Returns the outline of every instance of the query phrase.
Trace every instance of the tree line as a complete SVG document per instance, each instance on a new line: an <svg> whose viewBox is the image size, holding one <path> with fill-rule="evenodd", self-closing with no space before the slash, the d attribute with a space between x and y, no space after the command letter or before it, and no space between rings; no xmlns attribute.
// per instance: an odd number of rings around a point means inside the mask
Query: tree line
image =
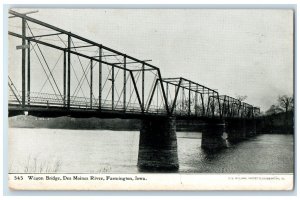
<svg viewBox="0 0 300 200"><path fill-rule="evenodd" d="M293 112L294 108L294 98L290 96L284 95L278 97L276 104L271 105L269 109L265 112L265 115L272 115L280 113L284 113Z"/></svg>

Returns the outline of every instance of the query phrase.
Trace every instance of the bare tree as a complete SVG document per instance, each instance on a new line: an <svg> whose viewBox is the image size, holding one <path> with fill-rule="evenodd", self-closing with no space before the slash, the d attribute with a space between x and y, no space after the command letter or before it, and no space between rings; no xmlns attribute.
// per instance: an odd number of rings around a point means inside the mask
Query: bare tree
<svg viewBox="0 0 300 200"><path fill-rule="evenodd" d="M294 102L294 101L293 97L289 97L286 95L281 95L283 96L279 96L278 99L279 106L286 112L291 111L289 110L293 110Z"/></svg>
<svg viewBox="0 0 300 200"><path fill-rule="evenodd" d="M285 113L284 122L286 130L291 130L291 129L293 125L292 126L289 126L289 120L291 125L292 124L293 124L293 119L289 118L289 113L287 112L292 111L293 111L294 104L294 100L293 97L290 97L286 95L283 95L278 97L278 103L280 108L281 106L281 108L284 112Z"/></svg>

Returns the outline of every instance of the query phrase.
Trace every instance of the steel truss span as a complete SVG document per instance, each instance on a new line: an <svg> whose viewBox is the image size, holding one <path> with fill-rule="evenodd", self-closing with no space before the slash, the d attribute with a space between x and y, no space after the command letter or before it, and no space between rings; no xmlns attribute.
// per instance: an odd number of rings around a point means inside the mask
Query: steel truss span
<svg viewBox="0 0 300 200"><path fill-rule="evenodd" d="M227 95L219 95L218 91L184 78L162 78L159 68L148 63L149 60L141 60L70 32L11 10L9 12L13 17L14 22L9 28L10 41L18 47L14 49L10 48L10 53L15 55L16 64L10 66L9 83L9 115L11 116L24 113L26 111L32 114L40 115L43 113L48 116L76 115L84 117L92 116L103 117L141 118L149 116L165 116L188 117L220 119L225 118L254 118L259 115L260 109Z"/></svg>

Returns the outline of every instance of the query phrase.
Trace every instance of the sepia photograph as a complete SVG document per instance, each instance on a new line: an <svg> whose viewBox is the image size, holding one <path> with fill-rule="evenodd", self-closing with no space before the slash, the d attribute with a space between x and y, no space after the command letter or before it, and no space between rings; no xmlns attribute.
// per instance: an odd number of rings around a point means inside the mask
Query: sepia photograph
<svg viewBox="0 0 300 200"><path fill-rule="evenodd" d="M9 8L8 13L8 64L7 69L8 141L8 185L11 190L293 190L295 165L294 95L295 41L294 19L295 11L291 9L104 9L28 8Z"/></svg>

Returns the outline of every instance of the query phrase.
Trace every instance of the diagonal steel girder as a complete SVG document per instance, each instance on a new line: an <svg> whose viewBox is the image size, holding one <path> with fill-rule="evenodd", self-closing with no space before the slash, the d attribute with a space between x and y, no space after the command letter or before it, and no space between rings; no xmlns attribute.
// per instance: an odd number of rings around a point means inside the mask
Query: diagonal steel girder
<svg viewBox="0 0 300 200"><path fill-rule="evenodd" d="M93 61L99 62L99 68L101 63L102 63L112 67L113 68L118 68L131 73L135 71L140 71L144 74L145 71L153 70L157 71L157 78L159 81L162 92L163 97L166 111L169 113L169 109L167 105L166 95L163 86L161 74L159 68L148 63L110 48L103 45L80 36L70 32L64 30L52 25L46 23L11 10L8 13L20 18L24 21L25 20L42 26L55 31L59 33L54 33L41 35L37 36L27 37L24 34L22 35L9 31L8 34L17 37L21 38L21 39L33 42L63 51L64 53L68 54L67 58L71 57L68 55L72 54L83 57L88 59L92 62ZM108 55L90 56L86 54L77 52L72 49L88 47L94 47L99 47L97 48L111 52L111 56L122 56L126 58L123 63L124 67L118 63L113 63L106 61L102 60L102 56L103 57ZM68 42L72 37L88 44L89 45L84 45L77 47L71 47L70 44L65 48L46 42L35 39L39 37L44 37L50 36L54 35L64 35L68 36ZM135 91L138 97L142 110L144 110L144 104L143 100L145 99L144 94L144 80L143 82L142 90L142 94L143 95L139 94L139 90L135 89ZM142 65L141 69L130 69L126 68L126 59L129 59L133 61L127 63L138 63ZM137 83L136 83L134 79L132 79L135 88ZM101 105L99 102L99 106L101 110ZM68 107L70 104L68 99Z"/></svg>
<svg viewBox="0 0 300 200"><path fill-rule="evenodd" d="M55 31L58 33L47 34L30 37L26 37L26 34L21 35L13 32L9 32L8 34L20 38L24 41L33 42L57 49L62 51L66 54L68 54L68 60L71 54L79 56L98 62L100 67L102 63L112 67L121 69L130 73L132 78L132 72L137 71L141 71L143 72L151 70L156 70L158 78L155 83L156 86L159 82L161 88L166 110L168 114L172 114L174 110L174 106L176 105L176 101L178 94L179 88L185 89L189 91L189 99L191 90L192 91L201 95L208 94L213 94L208 98L217 98L220 108L220 101L226 102L230 102L234 105L238 105L242 110L242 112L248 114L249 112L253 116L255 111L259 113L260 109L249 104L228 96L226 95L221 95L215 90L202 85L187 79L181 77L177 78L166 78L162 79L161 74L159 68L150 64L146 62L120 52L103 45L57 27L38 20L30 17L26 15L10 10L9 13L15 17L19 17L23 20L29 21ZM87 45L69 47L71 46L69 44L67 49L53 44L36 39L35 38L52 36L53 35L65 35L69 37L67 39L74 38L83 42L87 43ZM73 49L80 48L84 48L86 47L97 47L101 50L99 52L103 50L110 52L110 54L96 56L90 56L86 54L73 51ZM169 109L167 98L167 95L163 85L163 83L171 84L172 85L177 86L177 89L173 103ZM131 80L133 81L138 100L142 110L145 110L144 99L144 86L143 84L142 95L140 95L135 82L134 78ZM118 63L105 61L101 58L106 56L121 56L125 58L123 64L122 62ZM130 59L132 61L127 64L133 63L137 63L141 64L141 69L128 69L126 66L126 59ZM203 89L200 92L199 88ZM101 101L98 105L101 106ZM223 111L219 114L222 115ZM155 87L152 93L153 94ZM24 95L21 97L24 98Z"/></svg>
<svg viewBox="0 0 300 200"><path fill-rule="evenodd" d="M202 100L202 107L204 113L203 114L207 113L209 109L208 110L208 106L205 110L204 105L203 95L207 95L212 94L218 96L218 92L215 90L195 82L182 77L177 77L179 78L163 78L163 80L162 81L168 85L169 84L175 86L176 88L175 96L172 104L170 110L171 114L175 113L174 112L175 107L177 103L177 100L180 88L184 89L188 91L188 113L192 112L191 111L191 92L195 92L195 94L200 94L200 96ZM221 113L219 113L220 115L221 117ZM208 104L210 103L209 101ZM206 112L204 112L205 111L206 109Z"/></svg>

